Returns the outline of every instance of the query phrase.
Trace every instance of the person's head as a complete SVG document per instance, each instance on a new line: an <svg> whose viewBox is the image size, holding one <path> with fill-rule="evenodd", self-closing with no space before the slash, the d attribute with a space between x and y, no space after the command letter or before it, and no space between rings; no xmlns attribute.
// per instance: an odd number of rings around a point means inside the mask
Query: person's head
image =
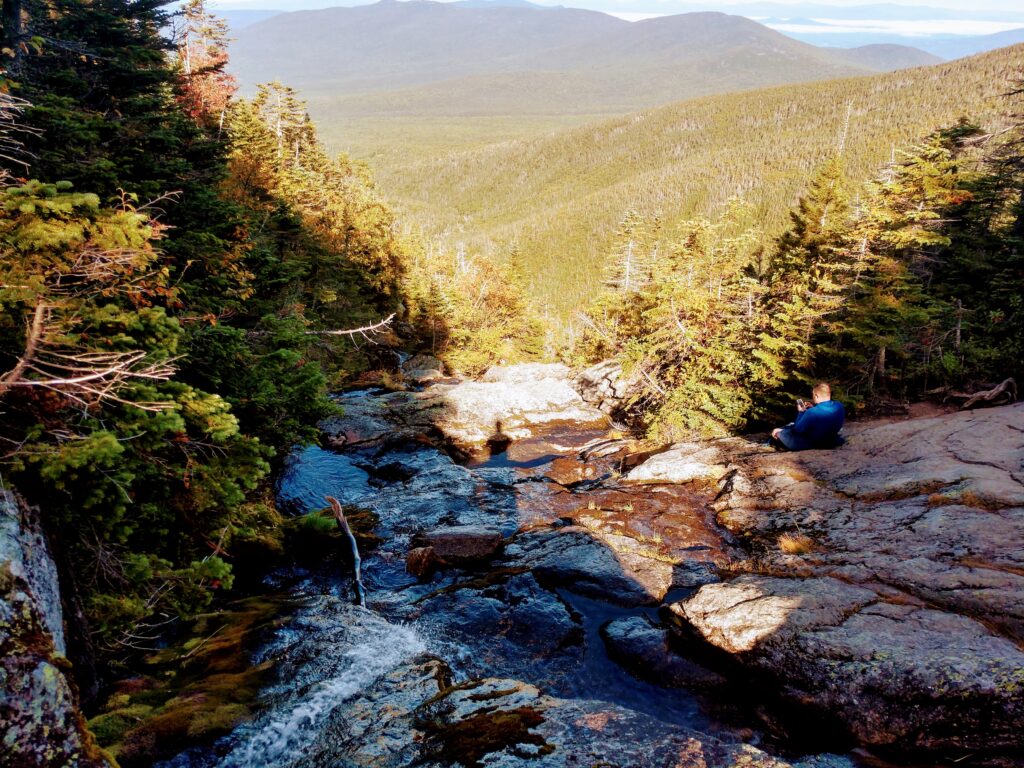
<svg viewBox="0 0 1024 768"><path fill-rule="evenodd" d="M825 402L831 399L831 394L830 385L825 382L819 382L812 388L812 396L815 404Z"/></svg>

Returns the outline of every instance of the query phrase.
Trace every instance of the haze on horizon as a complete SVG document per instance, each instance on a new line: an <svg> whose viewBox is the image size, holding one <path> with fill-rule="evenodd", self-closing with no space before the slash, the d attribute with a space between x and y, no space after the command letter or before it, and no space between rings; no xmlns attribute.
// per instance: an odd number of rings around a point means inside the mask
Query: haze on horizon
<svg viewBox="0 0 1024 768"><path fill-rule="evenodd" d="M532 0L536 5L561 6L599 11L613 14L654 13L668 14L698 11L718 11L743 15L739 10L754 5L777 5L792 6L797 13L804 7L830 7L849 9L859 6L867 8L894 7L898 6L962 11L964 19L972 19L982 13L988 18L994 13L1005 13L1007 18L1024 19L1024 13L1018 0L979 0L968 5L961 0L904 0L876 3L863 0L817 0L810 2L803 0L779 0L740 2L728 0ZM210 6L227 10L254 9L270 9L282 11L308 10L342 6L364 5L370 2L332 0L215 0ZM437 0L441 2L450 2L454 0Z"/></svg>

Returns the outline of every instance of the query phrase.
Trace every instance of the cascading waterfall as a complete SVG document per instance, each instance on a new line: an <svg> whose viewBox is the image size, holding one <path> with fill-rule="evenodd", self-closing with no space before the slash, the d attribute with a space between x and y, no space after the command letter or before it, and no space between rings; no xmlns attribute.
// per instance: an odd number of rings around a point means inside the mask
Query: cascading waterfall
<svg viewBox="0 0 1024 768"><path fill-rule="evenodd" d="M340 705L367 689L379 678L427 649L422 639L410 626L392 624L367 609L350 606L333 619L337 627L312 626L318 621L312 617L322 609L318 607L311 612L308 625L283 631L278 639L279 646L294 646L303 643L304 637L340 630L342 625L350 647L341 654L332 655L330 642L316 649L319 663L312 670L308 662L304 663L297 676L282 683L276 692L284 695L282 703L276 705L268 715L239 730L239 745L217 764L219 768L286 768L303 765L302 760L330 713Z"/></svg>

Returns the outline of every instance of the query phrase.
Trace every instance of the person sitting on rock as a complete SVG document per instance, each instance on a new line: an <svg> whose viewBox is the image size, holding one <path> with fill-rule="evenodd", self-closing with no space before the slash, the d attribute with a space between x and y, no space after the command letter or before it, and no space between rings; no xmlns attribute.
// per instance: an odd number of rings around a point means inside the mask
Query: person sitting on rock
<svg viewBox="0 0 1024 768"><path fill-rule="evenodd" d="M772 431L772 443L781 448L792 451L797 451L818 448L831 448L840 445L843 441L839 434L844 424L845 412L841 403L831 399L831 390L828 383L821 382L815 385L812 391L813 403L808 403L802 400L797 401L798 416L794 422Z"/></svg>

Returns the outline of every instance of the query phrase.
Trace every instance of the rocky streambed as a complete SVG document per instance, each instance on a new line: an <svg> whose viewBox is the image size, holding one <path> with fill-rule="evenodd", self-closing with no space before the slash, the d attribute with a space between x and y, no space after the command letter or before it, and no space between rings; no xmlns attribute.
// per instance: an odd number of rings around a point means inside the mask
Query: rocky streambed
<svg viewBox="0 0 1024 768"><path fill-rule="evenodd" d="M280 487L281 502L298 514L325 506L325 494L375 516L379 544L362 559L368 606L354 606L350 577L338 564L276 572L270 586L290 592L296 607L251 660L272 670L259 715L210 747L182 753L167 766L732 766L977 765L1020 765L1024 696L1024 475L1024 406L852 429L847 445L836 451L780 455L754 441L729 439L645 452L613 432L603 412L585 403L561 366L520 366L495 370L476 383L447 380L427 360L407 366L418 391L349 393L341 398L347 414L324 425L328 448L309 448L294 454Z"/></svg>

